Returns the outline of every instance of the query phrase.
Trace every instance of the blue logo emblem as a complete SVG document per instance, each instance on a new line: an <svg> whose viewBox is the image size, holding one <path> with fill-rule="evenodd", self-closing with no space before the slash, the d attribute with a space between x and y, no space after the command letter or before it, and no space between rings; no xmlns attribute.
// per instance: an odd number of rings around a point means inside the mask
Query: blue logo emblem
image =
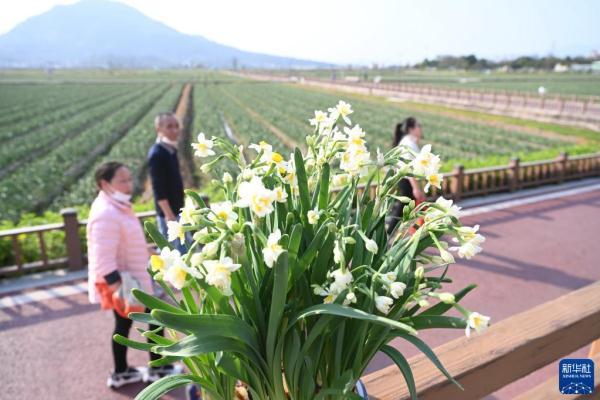
<svg viewBox="0 0 600 400"><path fill-rule="evenodd" d="M559 365L559 389L562 394L589 394L593 393L594 387L594 362L590 359L561 359Z"/></svg>

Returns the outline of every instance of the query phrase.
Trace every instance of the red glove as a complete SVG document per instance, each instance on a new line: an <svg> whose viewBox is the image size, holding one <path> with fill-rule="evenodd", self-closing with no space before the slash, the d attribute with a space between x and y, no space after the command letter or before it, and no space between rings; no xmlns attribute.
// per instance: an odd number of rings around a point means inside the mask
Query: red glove
<svg viewBox="0 0 600 400"><path fill-rule="evenodd" d="M99 293L100 299L101 309L106 310L113 309L113 294L114 292L109 286L106 282L96 282L95 285L98 295Z"/></svg>

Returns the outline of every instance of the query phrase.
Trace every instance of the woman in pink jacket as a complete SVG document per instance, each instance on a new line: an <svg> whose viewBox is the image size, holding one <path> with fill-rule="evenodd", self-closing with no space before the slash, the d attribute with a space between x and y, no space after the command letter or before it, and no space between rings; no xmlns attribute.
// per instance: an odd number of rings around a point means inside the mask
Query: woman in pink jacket
<svg viewBox="0 0 600 400"><path fill-rule="evenodd" d="M89 298L92 303L103 302L103 307L113 302L113 295L119 298L119 289L124 281L133 282L147 293L153 293L152 280L146 269L148 264L149 254L142 227L132 208L130 200L133 190L133 183L130 171L124 164L117 162L108 162L101 165L95 172L95 180L98 190L98 195L92 204L87 225L87 234L89 273L88 284ZM126 360L127 347L117 343L113 339L112 344L114 371L108 378L107 385L112 388L117 388L126 384L143 381L154 381L163 376L181 372L181 369L170 365L150 369L129 367ZM114 333L127 337L133 322L113 309L115 320ZM159 355L150 352L150 360L159 359ZM151 325L150 329L159 328Z"/></svg>

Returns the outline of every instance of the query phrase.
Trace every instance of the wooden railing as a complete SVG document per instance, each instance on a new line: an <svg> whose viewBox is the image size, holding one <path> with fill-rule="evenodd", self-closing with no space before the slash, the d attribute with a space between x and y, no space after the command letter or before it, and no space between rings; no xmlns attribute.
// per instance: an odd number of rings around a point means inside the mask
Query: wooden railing
<svg viewBox="0 0 600 400"><path fill-rule="evenodd" d="M0 240L10 238L15 265L0 267L0 277L20 275L41 270L66 267L70 270L76 270L84 268L86 261L86 256L83 250L80 228L87 225L87 220L78 220L77 213L74 209L68 208L60 211L64 222L35 226L0 231ZM46 242L44 236L51 232L61 232L64 237L64 244L65 256L49 259ZM19 239L27 235L33 235L37 236L39 248L40 260L28 262L24 260L22 248ZM155 216L155 211L149 211L136 214L141 221Z"/></svg>
<svg viewBox="0 0 600 400"><path fill-rule="evenodd" d="M564 153L555 159L522 163L518 158L512 159L508 165L467 170L461 165L456 166L452 172L444 174L441 191L434 192L434 197L440 194L447 198L451 198L457 201L464 198L485 195L502 192L507 192L553 183L561 183L565 181L596 176L600 176L600 153L588 155L574 156L570 157Z"/></svg>
<svg viewBox="0 0 600 400"><path fill-rule="evenodd" d="M450 399L471 400L480 399L525 376L589 344L600 337L600 282L597 282L494 324L485 333L469 338L461 338L439 346L434 351L451 375L466 389L462 391L444 377L423 354L409 359L420 400L445 400ZM372 400L402 400L410 398L403 376L394 365L371 373L362 379ZM558 366L554 378L532 389L521 396L519 400L543 399L547 400L562 399L557 380ZM600 382L597 378L600 355L593 352L589 354L596 362L596 396ZM573 395L568 399L589 398L598 398Z"/></svg>
<svg viewBox="0 0 600 400"><path fill-rule="evenodd" d="M236 75L260 81L283 82L289 82L372 95L389 96L399 96L411 100L457 107L475 108L489 111L494 113L518 116L527 116L531 118L551 121L556 119L576 125L587 126L596 129L600 123L600 96L552 95L541 95L526 92L499 90L456 88L439 85L432 85L385 80L380 82L362 81L348 81L341 79L333 79L313 77L293 77L279 76L262 73L238 73Z"/></svg>
<svg viewBox="0 0 600 400"><path fill-rule="evenodd" d="M440 195L457 201L466 198L502 192L508 192L530 187L588 177L600 176L600 153L596 154L570 157L563 153L558 159L523 163L514 158L507 166L503 166L465 170L463 166L457 166L452 172L444 174L441 190L432 191L432 200ZM85 255L83 251L79 229L87 221L78 221L76 212L72 209L66 209L61 212L64 223L59 223L0 231L0 239L10 238L15 265L0 267L0 277L21 274L30 271L53 268L66 267L73 270L81 268L85 265ZM47 255L44 234L53 231L64 231L65 257L50 259ZM19 238L23 235L38 235L40 260L26 263L23 259ZM141 220L154 217L154 210L137 214ZM370 189L375 190L373 185Z"/></svg>
<svg viewBox="0 0 600 400"><path fill-rule="evenodd" d="M596 96L556 95L542 95L524 92L500 90L467 89L388 81L383 81L379 83L365 82L356 83L340 81L334 82L359 86L375 90L382 90L408 93L412 95L442 98L446 101L467 104L482 104L494 108L505 108L518 107L526 109L530 108L545 111L556 114L576 113L596 119L600 116L596 115L600 110L600 97Z"/></svg>

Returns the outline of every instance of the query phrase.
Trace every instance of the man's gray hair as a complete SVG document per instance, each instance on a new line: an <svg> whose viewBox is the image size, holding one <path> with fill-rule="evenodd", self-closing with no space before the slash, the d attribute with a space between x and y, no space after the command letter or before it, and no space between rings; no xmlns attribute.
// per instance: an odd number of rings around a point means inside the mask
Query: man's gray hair
<svg viewBox="0 0 600 400"><path fill-rule="evenodd" d="M179 120L175 113L171 112L164 112L157 115L154 120L154 125L156 130L158 130L160 126L160 125L163 121L164 120L168 118L175 118L178 122L179 124Z"/></svg>

